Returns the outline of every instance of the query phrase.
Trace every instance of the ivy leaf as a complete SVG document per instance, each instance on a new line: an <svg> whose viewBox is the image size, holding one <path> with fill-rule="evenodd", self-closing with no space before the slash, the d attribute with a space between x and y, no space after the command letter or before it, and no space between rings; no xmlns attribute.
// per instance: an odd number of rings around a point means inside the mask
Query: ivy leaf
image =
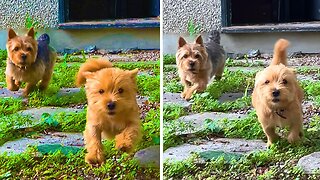
<svg viewBox="0 0 320 180"><path fill-rule="evenodd" d="M41 145L37 146L38 151L43 154L50 154L54 153L58 151L61 151L64 155L75 154L79 152L82 148L71 146L64 146L60 144L43 144L45 145Z"/></svg>
<svg viewBox="0 0 320 180"><path fill-rule="evenodd" d="M44 124L46 124L52 127L57 127L59 124L59 122L53 118L53 116L48 113L44 113L41 115L41 119L43 119Z"/></svg>
<svg viewBox="0 0 320 180"><path fill-rule="evenodd" d="M200 157L207 161L210 161L215 160L221 157L223 157L226 161L230 163L233 160L239 160L243 155L235 153L232 153L220 151L204 151L199 153Z"/></svg>
<svg viewBox="0 0 320 180"><path fill-rule="evenodd" d="M160 143L160 137L158 136L152 136L152 141L157 145L161 144Z"/></svg>

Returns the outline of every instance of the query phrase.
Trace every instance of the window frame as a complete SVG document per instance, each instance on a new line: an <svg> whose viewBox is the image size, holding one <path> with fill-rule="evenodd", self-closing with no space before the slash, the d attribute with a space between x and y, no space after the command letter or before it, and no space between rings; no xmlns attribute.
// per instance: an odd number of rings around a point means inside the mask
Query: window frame
<svg viewBox="0 0 320 180"><path fill-rule="evenodd" d="M69 1L71 0L59 0L58 11L58 28L61 29L86 29L107 28L159 28L160 26L160 19L155 17L145 18L134 18L122 19L108 20L108 19L97 21L72 22L67 22L67 17L69 9Z"/></svg>

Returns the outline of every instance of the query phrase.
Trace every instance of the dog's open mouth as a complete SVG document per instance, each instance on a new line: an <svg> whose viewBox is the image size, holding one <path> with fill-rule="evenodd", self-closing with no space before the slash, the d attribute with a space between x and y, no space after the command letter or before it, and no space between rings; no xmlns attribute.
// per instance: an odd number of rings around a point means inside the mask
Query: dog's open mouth
<svg viewBox="0 0 320 180"><path fill-rule="evenodd" d="M21 65L17 66L21 69L27 69L27 66Z"/></svg>
<svg viewBox="0 0 320 180"><path fill-rule="evenodd" d="M275 98L271 100L273 101L271 102L277 103L281 100L277 98Z"/></svg>

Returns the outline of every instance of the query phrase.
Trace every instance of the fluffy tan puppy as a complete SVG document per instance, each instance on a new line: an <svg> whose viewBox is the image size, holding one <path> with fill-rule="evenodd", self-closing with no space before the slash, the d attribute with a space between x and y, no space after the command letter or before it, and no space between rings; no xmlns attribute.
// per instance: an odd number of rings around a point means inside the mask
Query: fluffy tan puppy
<svg viewBox="0 0 320 180"><path fill-rule="evenodd" d="M302 126L303 122L302 112L302 108L301 104L303 99L303 91L298 82L296 77L295 70L287 67L287 55L286 50L289 45L288 41L284 39L279 39L274 46L274 56L270 66L257 74L255 80L255 85L252 97L252 102L258 116L258 119L268 140L267 144L269 146L280 137L275 133L275 129L277 126L282 127L289 126L289 133L287 138L290 143L294 143L300 140L303 134Z"/></svg>
<svg viewBox="0 0 320 180"><path fill-rule="evenodd" d="M130 71L113 68L111 63L109 61L101 59L90 59L82 65L77 75L77 80L76 82L78 86L85 84L86 95L88 100L87 117L86 127L84 133L85 145L88 152L85 157L86 162L92 165L101 165L105 160L103 148L101 140L104 138L109 139L115 138L116 146L117 149L128 152L132 150L141 137L141 125L138 105L136 99L137 89L136 78L138 70L137 69Z"/></svg>

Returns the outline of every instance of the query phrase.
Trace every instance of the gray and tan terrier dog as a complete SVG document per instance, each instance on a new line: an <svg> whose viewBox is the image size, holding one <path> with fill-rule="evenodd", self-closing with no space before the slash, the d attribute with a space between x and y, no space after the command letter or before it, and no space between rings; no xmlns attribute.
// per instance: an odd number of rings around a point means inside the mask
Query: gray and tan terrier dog
<svg viewBox="0 0 320 180"><path fill-rule="evenodd" d="M32 27L25 36L18 36L13 29L10 28L8 32L8 39L6 44L8 55L6 70L6 78L7 88L12 91L18 91L22 82L27 83L23 91L23 96L27 96L36 86L40 81L39 88L41 91L47 88L51 78L53 72L53 68L56 60L57 55L53 48L49 46L50 39L47 34L43 34L35 41L35 33Z"/></svg>
<svg viewBox="0 0 320 180"><path fill-rule="evenodd" d="M189 101L194 92L202 92L206 89L207 85L214 75L216 80L220 80L222 76L224 69L226 59L225 58L225 53L220 43L220 33L217 31L213 31L210 36L208 43L204 43L200 34L193 43L187 43L183 37L180 37L178 41L178 50L176 54L176 63L178 67L178 71L181 81L184 86L184 90L181 94L181 97Z"/></svg>

